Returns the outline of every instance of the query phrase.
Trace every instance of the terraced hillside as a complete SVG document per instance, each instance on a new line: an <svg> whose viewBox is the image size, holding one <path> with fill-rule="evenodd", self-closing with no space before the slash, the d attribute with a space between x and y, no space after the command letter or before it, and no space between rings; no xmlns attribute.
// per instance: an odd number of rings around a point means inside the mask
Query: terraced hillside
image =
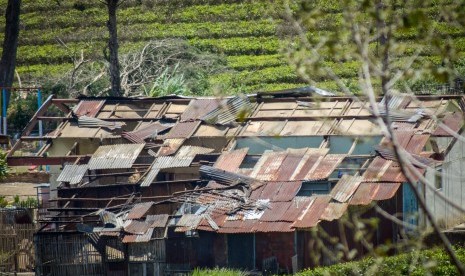
<svg viewBox="0 0 465 276"><path fill-rule="evenodd" d="M229 67L237 71L211 76L211 82L221 83L234 79L241 83L243 89L248 92L259 90L273 90L301 86L304 82L287 63L280 53L283 46L278 35L282 21L279 15L282 11L270 7L268 0L161 0L157 1L145 0L129 0L119 9L118 16L120 44L122 53L138 48L148 40L171 37L184 38L200 49L225 55ZM83 49L87 58L102 57L102 52L107 36L105 7L97 1L59 0L23 0L21 22L20 45L18 52L18 71L23 81L51 75L59 75L71 67L71 55ZM320 35L326 31L339 27L342 7L336 4L339 1L319 0L327 15L321 22L317 30L312 30L314 35ZM437 34L452 37L453 43L460 52L459 56L463 59L465 50L465 29L456 28L437 22ZM329 59L328 64L345 78L351 79L357 76L357 63L349 60L344 63L333 62ZM406 32L401 34L406 46L405 50L406 56L415 50L415 32ZM321 88L335 89L335 84L322 77L319 84ZM434 6L427 10L429 15L435 16L442 7ZM423 59L440 61L440 57L427 53ZM3 28L5 19L0 17L0 39L3 40ZM0 11L3 15L7 0L0 0ZM58 42L58 38L65 43L67 48Z"/></svg>

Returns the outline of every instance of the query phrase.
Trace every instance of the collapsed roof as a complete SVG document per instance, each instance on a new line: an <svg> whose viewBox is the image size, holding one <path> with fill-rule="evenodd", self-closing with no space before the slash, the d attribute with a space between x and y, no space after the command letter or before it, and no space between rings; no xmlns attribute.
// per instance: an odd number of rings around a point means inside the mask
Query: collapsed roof
<svg viewBox="0 0 465 276"><path fill-rule="evenodd" d="M287 232L314 227L322 220L330 221L341 217L349 205L366 205L373 201L389 199L394 196L402 183L406 181L389 139L383 138L383 132L376 122L369 102L345 97L313 97L281 94L277 97L181 98L103 98L57 99L50 97L36 114L8 156L9 165L42 164L63 166L57 180L60 184L59 190L74 191L119 185L129 185L147 189L161 181L160 174L171 173L174 181L186 181L194 184L191 189L176 192L161 196L144 197L142 192L125 197L117 196L108 199L108 208L87 208L65 204L55 210L61 213L81 211L81 217L88 215L99 216L99 221L91 232L109 235L124 232L123 242L142 242L150 240L155 228L174 227L176 232L200 230L222 233ZM451 145L438 142L441 137L450 137L463 127L463 112L460 108L461 96L421 96L399 95L392 98L387 106L383 97L379 104L380 114L391 126L400 145L418 162L414 163L418 172L424 173L425 167L438 164ZM22 141L41 140L46 143L35 157L15 157L14 152L20 148ZM56 129L42 137L30 136L37 120L54 120L59 122ZM165 202L179 203L177 212L152 214L149 208ZM52 104L60 109L64 115L58 117L47 115ZM58 199L65 202L79 201L79 197L71 197ZM110 175L115 177L111 182L100 180ZM69 224L77 224L75 220L65 220Z"/></svg>

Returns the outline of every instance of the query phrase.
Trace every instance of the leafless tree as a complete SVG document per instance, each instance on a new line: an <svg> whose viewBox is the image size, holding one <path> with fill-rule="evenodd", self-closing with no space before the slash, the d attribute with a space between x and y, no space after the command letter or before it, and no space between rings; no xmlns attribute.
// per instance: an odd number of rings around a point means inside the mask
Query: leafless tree
<svg viewBox="0 0 465 276"><path fill-rule="evenodd" d="M420 185L415 185L414 176L420 179L423 186L436 192L433 185L413 168L414 162L412 157L400 146L390 124L389 113L389 101L396 91L412 92L412 84L423 81L433 76L439 81L452 82L458 73L456 66L456 52L449 36L438 34L435 21L439 18L449 26L464 28L463 16L464 12L462 1L434 2L422 1L420 5L417 1L406 1L401 4L395 1L386 0L374 1L358 1L346 0L341 3L341 18L336 19L330 16L318 4L305 1L288 1L285 5L285 21L290 30L287 37L289 42L284 53L301 77L316 86L320 78L333 80L341 91L359 101L358 94L370 101L369 111L374 115L383 135L391 141L397 159L401 165L401 169L418 200L419 206L443 244L453 263L461 274L465 276L465 268L456 256L450 243L444 235L421 194ZM328 60L335 64L348 60L355 62L358 66L358 81L356 94L334 67L328 65ZM402 31L415 32L415 47L411 53L405 50L410 46L402 40ZM432 52L441 57L442 61L438 64L421 57ZM428 7L438 5L440 14L435 17L427 14ZM376 95L382 95L386 98L385 105L381 106L376 102ZM318 32L320 24L327 24L332 26L328 32ZM463 207L453 203L447 198L442 198L462 212L465 211ZM457 139L464 139L456 133L450 133Z"/></svg>

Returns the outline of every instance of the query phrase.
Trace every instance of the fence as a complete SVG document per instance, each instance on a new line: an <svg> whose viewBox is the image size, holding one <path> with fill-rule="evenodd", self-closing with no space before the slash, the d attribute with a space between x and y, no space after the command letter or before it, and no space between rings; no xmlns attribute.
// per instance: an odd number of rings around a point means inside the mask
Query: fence
<svg viewBox="0 0 465 276"><path fill-rule="evenodd" d="M3 209L0 212L0 272L29 272L33 270L35 262L33 239L33 235L37 229L35 224L32 221L32 210L22 209L11 210Z"/></svg>

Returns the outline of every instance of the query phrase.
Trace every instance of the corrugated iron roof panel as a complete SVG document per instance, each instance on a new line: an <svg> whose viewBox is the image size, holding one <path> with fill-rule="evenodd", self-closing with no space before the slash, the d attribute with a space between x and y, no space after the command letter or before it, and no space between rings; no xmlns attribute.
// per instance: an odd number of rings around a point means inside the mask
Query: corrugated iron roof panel
<svg viewBox="0 0 465 276"><path fill-rule="evenodd" d="M348 203L330 202L326 208L321 216L322 221L323 220L330 221L337 219L339 219L344 214L347 209L349 204Z"/></svg>
<svg viewBox="0 0 465 276"><path fill-rule="evenodd" d="M180 158L189 157L194 157L199 154L206 154L211 153L215 150L213 149L204 147L194 146L182 146L178 151L176 154L176 157Z"/></svg>
<svg viewBox="0 0 465 276"><path fill-rule="evenodd" d="M94 153L89 161L88 165L90 170L105 169L131 168L134 162L144 147L145 144L118 144L114 145L110 145L100 146Z"/></svg>
<svg viewBox="0 0 465 276"><path fill-rule="evenodd" d="M164 228L167 224L169 219L169 215L167 214L162 214L158 215L148 215L146 218L146 222L150 224L150 227L155 228Z"/></svg>
<svg viewBox="0 0 465 276"><path fill-rule="evenodd" d="M309 171L310 171L320 158L323 158L325 154L307 154L302 157L302 158L298 165L297 165L295 170L293 174L290 178L290 180L304 180Z"/></svg>
<svg viewBox="0 0 465 276"><path fill-rule="evenodd" d="M154 123L143 124L135 130L131 132L130 133L142 139L142 140L148 138L153 138L160 134L160 133L165 131L173 127L174 124L162 124L159 122L152 122Z"/></svg>
<svg viewBox="0 0 465 276"><path fill-rule="evenodd" d="M150 169L150 170L140 185L142 187L149 187L153 182L160 171L160 169L152 166Z"/></svg>
<svg viewBox="0 0 465 276"><path fill-rule="evenodd" d="M369 165L367 169L363 175L365 181L378 181L382 178L384 174L392 164L392 161L384 159L378 156L373 159L373 160Z"/></svg>
<svg viewBox="0 0 465 276"><path fill-rule="evenodd" d="M195 131L199 126L201 122L199 121L194 121L190 122L179 122L171 128L171 130L165 135L162 137L165 139L183 138L185 139L190 138Z"/></svg>
<svg viewBox="0 0 465 276"><path fill-rule="evenodd" d="M85 165L65 165L65 166L60 174L57 179L57 181L64 182L68 182L71 184L77 184L81 181L88 169L88 164L83 164Z"/></svg>
<svg viewBox="0 0 465 276"><path fill-rule="evenodd" d="M292 223L279 221L269 222L261 221L261 220L256 223L255 224L253 228L253 232L269 233L274 232L292 232L295 230L291 228L291 224Z"/></svg>
<svg viewBox="0 0 465 276"><path fill-rule="evenodd" d="M203 116L216 109L223 103L224 105L224 100L218 99L193 99L189 104L187 108L183 113L181 116L181 121L195 120L198 119L202 118Z"/></svg>
<svg viewBox="0 0 465 276"><path fill-rule="evenodd" d="M221 103L218 107L213 110L205 115L202 119L203 120L211 124L218 124L222 125L230 123L234 121L239 117L245 116L252 109L252 105L247 97L235 97L227 99L225 103Z"/></svg>
<svg viewBox="0 0 465 276"><path fill-rule="evenodd" d="M367 205L371 203L373 194L373 189L374 183L369 183L363 182L365 183L361 183L351 199L349 200L350 205Z"/></svg>
<svg viewBox="0 0 465 276"><path fill-rule="evenodd" d="M255 174L255 178L261 180L266 180L271 181L276 180L276 179L278 175L278 171L287 155L287 153L285 152L275 152L265 155L263 155L262 158L266 158L262 166L260 160L256 166L257 166L261 165L258 169L256 174ZM254 171L255 173L255 168L254 167Z"/></svg>
<svg viewBox="0 0 465 276"><path fill-rule="evenodd" d="M140 235L145 234L150 227L150 225L146 222L144 221L132 220L124 227L124 231L128 233Z"/></svg>
<svg viewBox="0 0 465 276"><path fill-rule="evenodd" d="M429 133L428 135L425 134L421 135L415 134L415 136L414 134L405 148L409 153L418 154L423 151L423 149L425 146L430 137Z"/></svg>
<svg viewBox="0 0 465 276"><path fill-rule="evenodd" d="M281 185L277 194L273 197L272 201L291 201L297 194L301 187L302 183L301 181L288 181L286 182L281 182Z"/></svg>
<svg viewBox="0 0 465 276"><path fill-rule="evenodd" d="M395 195L401 184L402 183L384 183L380 182L382 183L371 183L372 188L371 199L374 200L386 200L391 198Z"/></svg>
<svg viewBox="0 0 465 276"><path fill-rule="evenodd" d="M464 120L463 114L459 112L454 112L456 113L450 113L446 115L445 116L442 121L442 124L451 129L452 131L457 133L459 131L463 124ZM433 135L438 136L451 136L450 132L448 131L443 127L442 127L440 123L437 128L433 133Z"/></svg>
<svg viewBox="0 0 465 276"><path fill-rule="evenodd" d="M264 214L260 217L259 221L267 221L271 222L276 221L290 221L285 216L286 213L288 209L292 204L292 202L291 201L287 201L285 202L270 202L268 209L265 210Z"/></svg>
<svg viewBox="0 0 465 276"><path fill-rule="evenodd" d="M314 199L311 197L295 197L291 202L291 204L284 215L285 218L290 221L296 221L313 201Z"/></svg>
<svg viewBox="0 0 465 276"><path fill-rule="evenodd" d="M345 154L327 154L321 161L321 162L315 164L316 168L312 168L305 178L309 180L316 180L325 179L329 177L329 176L343 160L346 156Z"/></svg>
<svg viewBox="0 0 465 276"><path fill-rule="evenodd" d="M95 117L97 114L101 109L105 103L105 100L101 100L97 101L93 100L86 100L82 99L79 103L74 109L73 111L78 117L83 116L91 117Z"/></svg>
<svg viewBox="0 0 465 276"><path fill-rule="evenodd" d="M332 198L340 202L347 202L350 198L355 192L363 179L363 177L359 176L343 175L332 190L331 190L330 194Z"/></svg>
<svg viewBox="0 0 465 276"><path fill-rule="evenodd" d="M191 157L193 156L187 157L167 156L158 156L153 163L152 167L155 168L161 169L168 168L172 168L189 167L195 157Z"/></svg>
<svg viewBox="0 0 465 276"><path fill-rule="evenodd" d="M276 180L281 181L285 181L290 180L291 177L294 173L296 169L303 157L303 155L301 155L289 153L284 160L281 165L279 169L278 173L276 177Z"/></svg>
<svg viewBox="0 0 465 276"><path fill-rule="evenodd" d="M214 165L214 167L227 171L234 172L236 172L239 168L247 154L248 150L248 148L245 148L241 149L235 150L228 152L223 152L218 158Z"/></svg>
<svg viewBox="0 0 465 276"><path fill-rule="evenodd" d="M142 203L139 203L133 206L127 215L126 219L139 219L143 217L152 206L155 203L153 202L146 202Z"/></svg>
<svg viewBox="0 0 465 276"><path fill-rule="evenodd" d="M175 232L183 232L196 229L199 224L203 218L202 216L193 214L185 214L183 215L182 215L178 222L176 224Z"/></svg>
<svg viewBox="0 0 465 276"><path fill-rule="evenodd" d="M314 199L311 203L300 216L292 225L295 228L308 228L315 227L318 223L324 211L328 205L331 197L326 195L318 195L311 197Z"/></svg>
<svg viewBox="0 0 465 276"><path fill-rule="evenodd" d="M139 235L125 235L122 241L124 243L130 243L143 242L147 242L151 240L153 233L153 228L149 228L146 233Z"/></svg>
<svg viewBox="0 0 465 276"><path fill-rule="evenodd" d="M272 200L276 195L279 191L280 188L282 184L281 182L268 182L264 184L264 187L259 197L259 199L268 199Z"/></svg>
<svg viewBox="0 0 465 276"><path fill-rule="evenodd" d="M111 130L119 129L126 125L124 122L112 121L107 121L100 119L83 115L83 116L79 117L78 122L79 129L80 128L107 128Z"/></svg>
<svg viewBox="0 0 465 276"><path fill-rule="evenodd" d="M175 138L177 139L165 139L164 142L163 146L160 149L158 153L159 156L165 156L174 154L181 146L184 143L185 139L179 139Z"/></svg>

